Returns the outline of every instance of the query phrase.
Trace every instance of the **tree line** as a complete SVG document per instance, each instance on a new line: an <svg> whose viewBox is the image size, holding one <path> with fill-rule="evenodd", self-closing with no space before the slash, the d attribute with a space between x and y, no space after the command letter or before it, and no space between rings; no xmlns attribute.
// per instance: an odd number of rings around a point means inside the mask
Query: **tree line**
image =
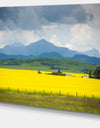
<svg viewBox="0 0 100 128"><path fill-rule="evenodd" d="M100 79L100 66L96 66L94 70L93 71L89 70L88 72L89 76L89 78L93 78Z"/></svg>

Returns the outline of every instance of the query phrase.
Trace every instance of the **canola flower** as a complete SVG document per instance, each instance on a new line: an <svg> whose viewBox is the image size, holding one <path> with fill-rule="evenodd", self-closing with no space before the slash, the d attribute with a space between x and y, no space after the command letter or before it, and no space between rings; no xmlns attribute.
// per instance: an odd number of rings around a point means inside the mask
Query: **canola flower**
<svg viewBox="0 0 100 128"><path fill-rule="evenodd" d="M76 96L76 94L79 96L85 96L83 95L90 97L94 96L100 98L100 80L96 79L81 78L84 74L73 73L69 73L73 76L72 77L62 76L52 75L48 75L44 74L49 72L47 72L41 71L42 74L38 74L38 71L25 70L21 70L7 69L0 68L0 88L8 89L9 88L13 90L19 89L21 91L33 91L42 92L44 91L48 93L48 92L57 93L61 92L61 94L70 95Z"/></svg>

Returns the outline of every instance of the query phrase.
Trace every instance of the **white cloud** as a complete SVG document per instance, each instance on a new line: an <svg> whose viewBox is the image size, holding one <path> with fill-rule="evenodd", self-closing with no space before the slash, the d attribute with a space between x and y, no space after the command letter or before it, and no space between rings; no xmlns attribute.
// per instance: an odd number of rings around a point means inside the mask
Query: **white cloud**
<svg viewBox="0 0 100 128"><path fill-rule="evenodd" d="M66 46L67 47L70 49L81 51L89 50L90 49L94 47L95 47L95 39L93 37L93 33L91 27L87 24L78 24L74 25L71 29L72 35L73 36L71 41L69 42L71 43L67 43Z"/></svg>
<svg viewBox="0 0 100 128"><path fill-rule="evenodd" d="M6 30L0 31L0 47L4 47L6 45L15 44L13 45L18 45L22 44L25 45L29 44L38 40L38 37L35 35L33 30L25 30L17 29L15 30Z"/></svg>
<svg viewBox="0 0 100 128"><path fill-rule="evenodd" d="M54 34L53 34L50 41L51 42L55 45L57 46L61 46L61 44L58 40L57 36Z"/></svg>
<svg viewBox="0 0 100 128"><path fill-rule="evenodd" d="M69 43L68 43L64 46L70 49L73 49L74 51L74 47L73 44Z"/></svg>
<svg viewBox="0 0 100 128"><path fill-rule="evenodd" d="M94 42L95 47L94 45L94 47L99 50L100 53L100 4L96 4L90 5L86 4L88 5L82 5L82 6L85 10L87 13L91 13L93 15L93 19L90 21L88 21L89 26L91 26L93 34L92 37L95 41Z"/></svg>
<svg viewBox="0 0 100 128"><path fill-rule="evenodd" d="M29 31L31 30L26 30L22 32L24 33L23 34L27 42L26 45L27 45L34 42L38 40L38 38L35 34L33 30Z"/></svg>
<svg viewBox="0 0 100 128"><path fill-rule="evenodd" d="M91 28L87 25L89 24L77 24L73 26L71 30L73 36L73 40L72 38L71 42L76 42L77 40L77 44L78 42L82 44L82 43L85 44L86 42L87 41L91 39L92 33Z"/></svg>
<svg viewBox="0 0 100 128"><path fill-rule="evenodd" d="M42 28L44 30L48 30L55 29L57 26L57 24L53 24L49 25L43 25Z"/></svg>
<svg viewBox="0 0 100 128"><path fill-rule="evenodd" d="M5 46L5 42L3 42L4 31L0 31L0 48L4 47Z"/></svg>

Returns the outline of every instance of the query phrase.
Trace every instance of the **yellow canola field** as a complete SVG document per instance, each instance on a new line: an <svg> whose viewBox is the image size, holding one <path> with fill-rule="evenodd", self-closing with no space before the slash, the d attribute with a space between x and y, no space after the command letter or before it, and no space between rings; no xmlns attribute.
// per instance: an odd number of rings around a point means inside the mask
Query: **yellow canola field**
<svg viewBox="0 0 100 128"><path fill-rule="evenodd" d="M52 93L58 93L60 92L67 95L67 94L72 95L76 95L76 92L78 96L87 96L91 97L93 94L96 97L100 97L100 80L97 79L83 78L80 77L84 75L82 74L70 73L70 74L75 77L62 76L50 75L46 75L47 72L42 71L42 74L38 74L38 72L36 71L27 70L23 70L5 69L1 68L0 71L0 88L6 88L24 90L30 91L34 91L34 90L38 92L39 91L51 92L52 90Z"/></svg>

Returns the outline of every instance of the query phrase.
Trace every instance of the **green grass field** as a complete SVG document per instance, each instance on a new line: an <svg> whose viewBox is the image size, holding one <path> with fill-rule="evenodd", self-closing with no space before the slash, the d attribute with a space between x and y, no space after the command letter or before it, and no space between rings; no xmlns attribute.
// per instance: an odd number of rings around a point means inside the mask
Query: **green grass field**
<svg viewBox="0 0 100 128"><path fill-rule="evenodd" d="M18 91L8 90L2 90L1 88L0 93L0 102L16 103L19 104L29 105L41 107L46 107L50 108L59 109L75 111L87 112L92 113L96 113L100 114L100 99L98 99L94 97L91 98L87 97L82 98L82 97L73 96L57 94L48 93L40 92L41 93L37 92L32 92L34 93L26 92L20 92L17 90Z"/></svg>
<svg viewBox="0 0 100 128"><path fill-rule="evenodd" d="M16 69L34 70L49 71L53 71L53 69L59 69L64 72L82 73L88 73L88 69L94 70L95 66L95 65L88 63L80 61L67 59L63 59L49 58L33 58L31 59L25 59L19 60L15 59L1 60L0 61L0 68Z"/></svg>

